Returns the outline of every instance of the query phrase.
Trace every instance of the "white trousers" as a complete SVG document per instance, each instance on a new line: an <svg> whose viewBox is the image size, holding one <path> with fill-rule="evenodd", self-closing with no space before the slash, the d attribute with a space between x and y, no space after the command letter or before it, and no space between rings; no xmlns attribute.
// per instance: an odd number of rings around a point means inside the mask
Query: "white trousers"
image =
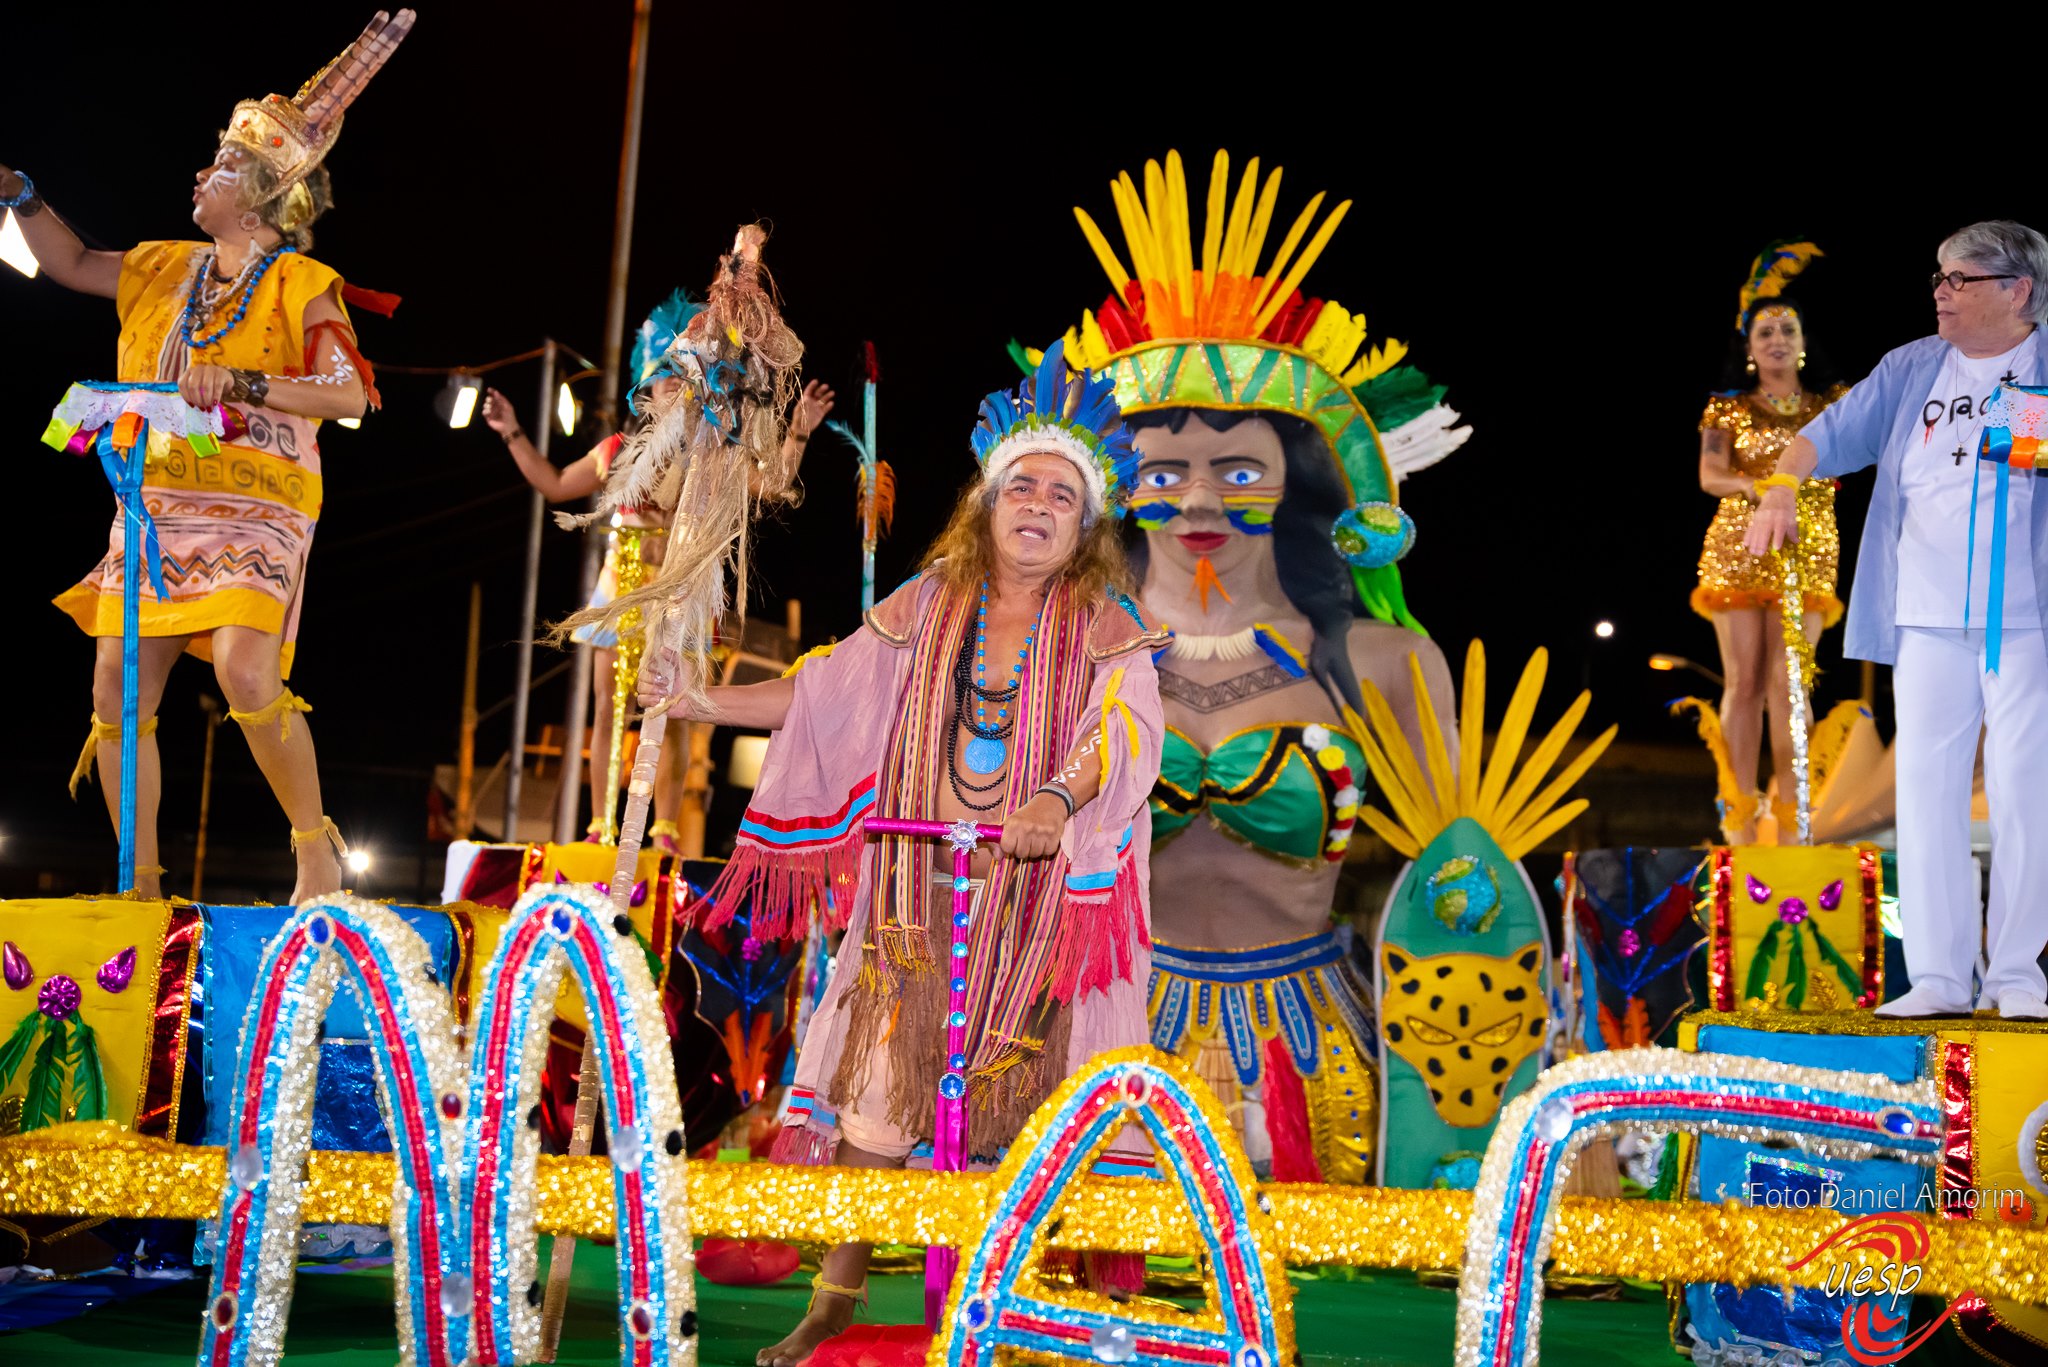
<svg viewBox="0 0 2048 1367"><path fill-rule="evenodd" d="M1982 970L1982 1001L1990 1006L2003 991L2017 987L2040 999L2048 994L2038 959L2048 941L2048 644L2041 629L2005 629L1999 674L1984 672L1984 632L1903 627L1893 679L1897 714L1896 771L1899 890L1907 970L1914 986L1930 985L1953 1002L1969 1002L1973 971ZM1970 847L1972 780L1980 727L1984 735L1984 772L1993 843L1987 920Z"/></svg>

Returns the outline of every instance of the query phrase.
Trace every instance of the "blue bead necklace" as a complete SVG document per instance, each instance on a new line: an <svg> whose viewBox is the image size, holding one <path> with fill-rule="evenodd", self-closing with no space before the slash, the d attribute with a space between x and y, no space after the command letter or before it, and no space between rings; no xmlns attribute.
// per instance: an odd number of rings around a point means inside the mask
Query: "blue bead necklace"
<svg viewBox="0 0 2048 1367"><path fill-rule="evenodd" d="M1022 676L1038 627L1037 620L1030 626L1006 684L991 689L986 683L986 617L988 590L984 581L977 609L975 631L971 640L964 637L955 672L955 726L949 737L949 752L955 748L959 730L966 730L970 737L961 758L967 771L977 777L1000 776L985 784L975 784L962 778L959 764L949 764L949 774L957 796L973 810L991 810L1001 799L979 805L969 795L986 793L1000 786L1008 758L1008 738L1014 733ZM974 702L974 717L966 716L970 694ZM989 719L987 708L992 705L998 708L993 721Z"/></svg>
<svg viewBox="0 0 2048 1367"><path fill-rule="evenodd" d="M211 271L213 259L210 255L194 275L180 324L181 339L187 348L201 350L211 346L229 334L243 320L256 288L269 269L283 255L295 250L289 244L282 244L261 258L249 276L233 314L223 326L207 336L195 338L195 330L202 316L202 288L206 275Z"/></svg>

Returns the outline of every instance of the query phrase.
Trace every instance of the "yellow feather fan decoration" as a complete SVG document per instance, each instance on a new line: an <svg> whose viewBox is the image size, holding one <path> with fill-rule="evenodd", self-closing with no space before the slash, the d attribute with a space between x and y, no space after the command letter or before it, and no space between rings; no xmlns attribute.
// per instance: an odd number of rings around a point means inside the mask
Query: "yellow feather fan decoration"
<svg viewBox="0 0 2048 1367"><path fill-rule="evenodd" d="M1469 817L1486 829L1510 859L1518 860L1577 817L1590 805L1583 798L1559 802L1608 748L1618 731L1611 725L1545 782L1586 715L1591 695L1583 691L1524 760L1523 753L1547 671L1547 651L1538 648L1523 669L1489 754L1484 755L1485 659L1483 644L1474 640L1467 652L1461 702L1460 751L1455 768L1418 659L1410 654L1412 688L1425 750L1419 758L1384 695L1368 680L1360 680L1368 718L1349 717L1375 781L1393 812L1392 818L1372 807L1361 808L1360 817L1386 842L1411 860L1454 820Z"/></svg>

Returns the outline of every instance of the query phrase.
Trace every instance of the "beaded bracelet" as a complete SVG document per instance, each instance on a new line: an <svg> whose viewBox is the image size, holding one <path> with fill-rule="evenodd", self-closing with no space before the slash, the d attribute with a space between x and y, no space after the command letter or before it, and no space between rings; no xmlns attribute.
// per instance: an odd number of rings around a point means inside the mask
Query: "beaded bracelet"
<svg viewBox="0 0 2048 1367"><path fill-rule="evenodd" d="M21 189L12 197L0 196L0 208L14 209L22 206L35 197L35 188L32 180L25 172L15 171L14 173L21 182Z"/></svg>

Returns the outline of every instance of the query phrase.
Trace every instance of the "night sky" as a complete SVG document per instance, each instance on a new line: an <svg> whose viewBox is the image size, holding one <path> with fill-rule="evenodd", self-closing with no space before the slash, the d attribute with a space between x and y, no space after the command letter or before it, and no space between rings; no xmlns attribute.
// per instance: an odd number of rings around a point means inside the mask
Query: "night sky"
<svg viewBox="0 0 2048 1367"><path fill-rule="evenodd" d="M1924 281L1941 236L1977 217L2042 215L1993 168L1962 173L1951 144L1911 123L1884 82L1823 61L1732 81L1718 44L1694 66L1603 33L1401 32L1339 16L1309 26L1323 67L1286 59L1284 25L1255 71L1218 67L1218 52L1171 59L1144 35L1003 10L1009 36L878 20L859 26L760 3L740 29L693 29L698 7L656 6L628 308L632 325L675 284L701 289L738 222L772 221L768 255L814 374L841 389L840 418L857 422L859 344L872 338L881 356L880 447L897 472L900 508L877 575L885 589L904 577L972 467L966 439L981 394L1015 382L1006 340L1045 344L1108 290L1069 208L1110 221L1109 178L1179 147L1198 201L1215 148L1287 167L1278 214L1288 220L1317 189L1358 201L1306 286L1367 315L1374 339L1399 336L1477 432L1461 453L1403 486L1421 538L1404 566L1410 604L1456 661L1477 634L1505 673L1539 643L1554 651L1549 717L1584 677L1627 740L1684 742L1660 705L1681 688L1642 665L1655 649L1713 661L1712 630L1684 607L1711 501L1696 488L1696 420L1716 380L1744 267L1769 238L1808 235L1828 252L1801 283L1817 339L1850 378L1933 322ZM426 2L415 32L355 108L330 164L338 207L317 225L314 254L357 284L406 296L397 318L356 317L372 362L462 366L529 349L547 335L600 358L631 5L609 0L573 6ZM467 585L484 587L481 703L504 697L512 679L527 490L489 430L448 431L431 411L439 379L383 374L384 412L323 440L328 499L312 554L293 687L312 702L330 809L352 837L392 858L438 865L425 843L427 774L455 754ZM0 162L21 168L92 245L190 235L188 191L235 99L292 90L359 30L369 6L317 3L237 17L187 8L123 28L110 10L10 17L11 76L0 87ZM89 712L90 642L46 602L98 559L112 508L99 471L35 440L68 381L110 374L117 326L112 306L0 268L12 651L0 690L10 734L0 800L0 893L89 890L112 881L113 847L96 794L62 794ZM859 585L851 452L820 438L806 463L807 500L759 536L756 611L798 595L813 642L856 625ZM188 880L207 667L184 661L161 708L169 889ZM213 842L282 853L286 827L233 728L222 728ZM576 540L549 528L541 591L544 616L575 607ZM1823 701L1856 691L1833 632L1822 645ZM534 429L537 368L494 375ZM1844 542L1858 529L1868 476L1844 487ZM419 865L388 862L370 892L399 893ZM562 715L560 682L536 694L534 726ZM478 736L480 766L507 743L503 717ZM28 54L92 51L94 71ZM595 434L557 442L564 461Z"/></svg>

